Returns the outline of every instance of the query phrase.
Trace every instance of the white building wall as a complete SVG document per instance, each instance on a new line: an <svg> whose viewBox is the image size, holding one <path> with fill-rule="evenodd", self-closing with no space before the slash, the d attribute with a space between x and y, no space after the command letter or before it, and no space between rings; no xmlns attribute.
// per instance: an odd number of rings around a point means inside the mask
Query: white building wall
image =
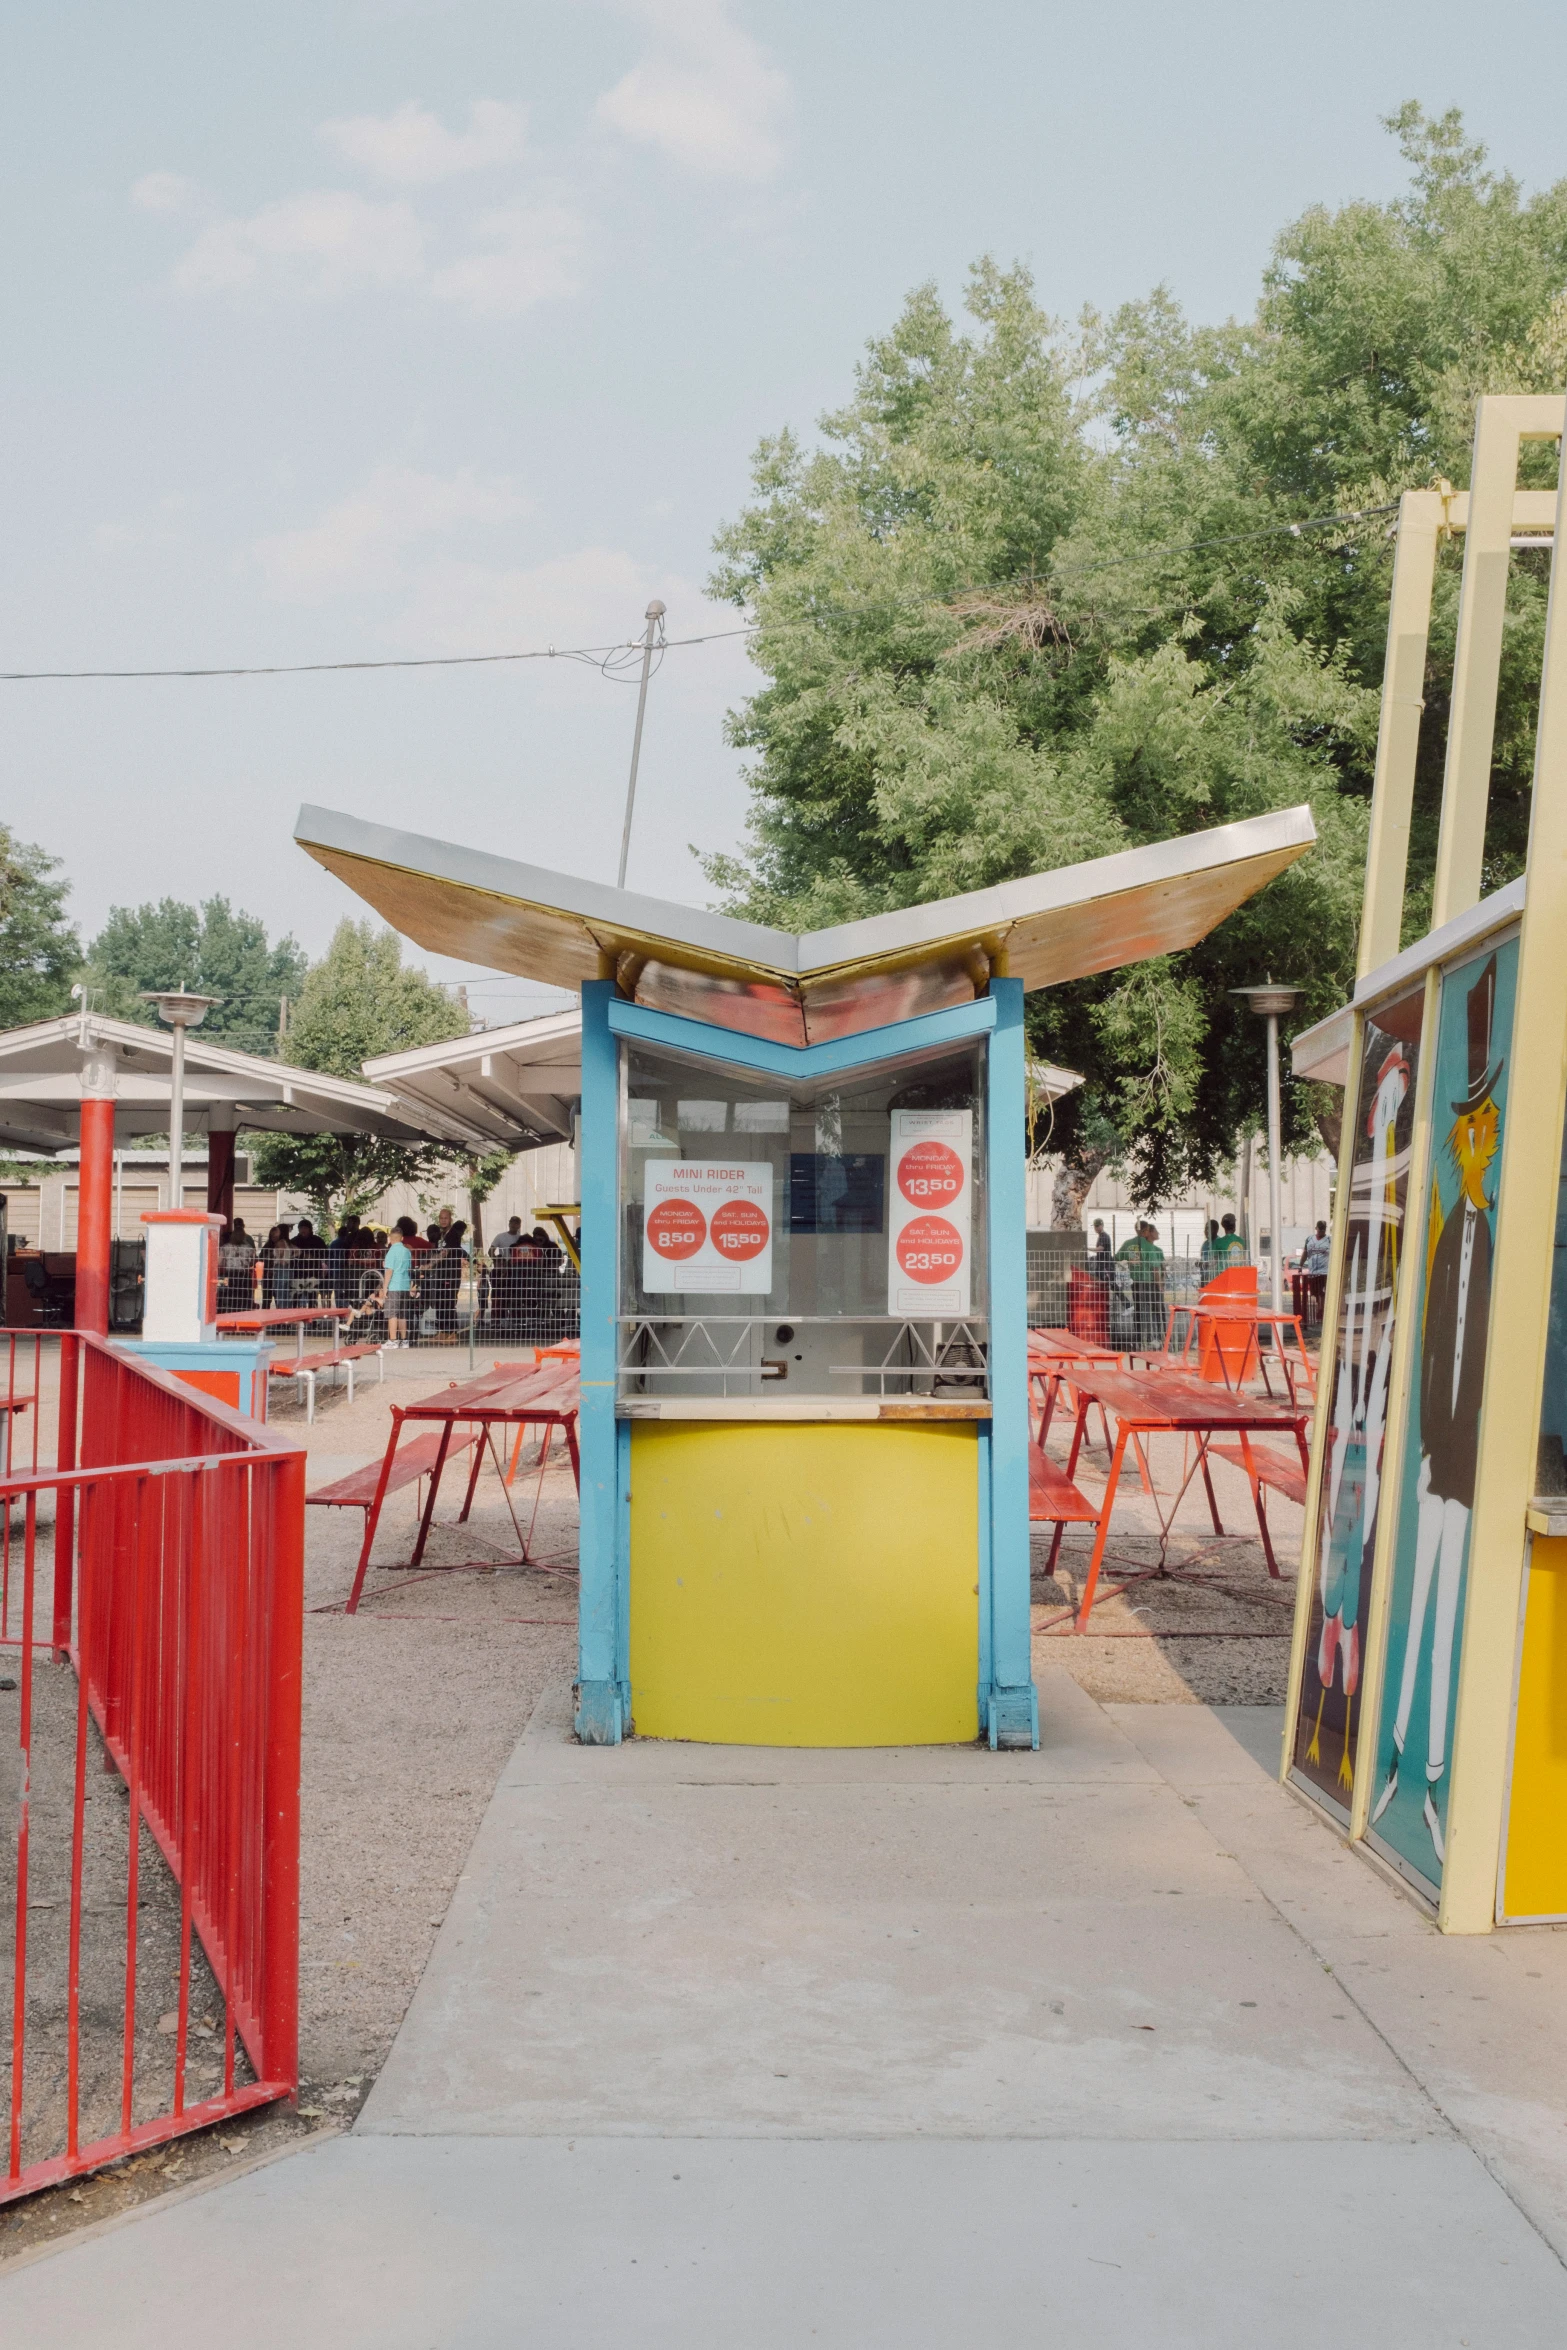
<svg viewBox="0 0 1567 2350"><path fill-rule="evenodd" d="M1250 1154L1250 1184L1245 1198L1246 1153L1213 1190L1188 1190L1154 1211L1134 1207L1126 1187L1109 1171L1101 1172L1086 1197L1082 1218L1084 1230L1091 1230L1095 1217L1102 1218L1115 1246L1131 1236L1139 1219L1153 1220L1167 1255L1197 1255L1208 1222L1232 1212L1249 1236L1254 1254L1262 1254L1269 1231L1269 1192L1265 1143L1258 1139ZM1331 1223L1335 1165L1325 1150L1283 1160L1281 1171L1283 1241L1286 1254L1296 1254L1318 1219ZM1056 1161L1030 1168L1027 1177L1027 1218L1030 1228L1049 1228Z"/></svg>

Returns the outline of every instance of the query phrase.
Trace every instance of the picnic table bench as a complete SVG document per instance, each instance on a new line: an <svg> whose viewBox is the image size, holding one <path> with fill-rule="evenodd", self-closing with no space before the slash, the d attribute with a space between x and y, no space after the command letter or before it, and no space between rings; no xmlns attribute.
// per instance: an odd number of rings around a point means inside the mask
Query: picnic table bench
<svg viewBox="0 0 1567 2350"><path fill-rule="evenodd" d="M347 1346L340 1346L269 1365L269 1376L274 1379L294 1380L305 1384L307 1399L307 1424L312 1424L315 1416L316 1382L318 1375L329 1370L346 1369L348 1402L352 1404L354 1397L354 1364L360 1360L373 1357L379 1364L381 1382L385 1380L384 1352L381 1346L370 1342Z"/></svg>
<svg viewBox="0 0 1567 2350"><path fill-rule="evenodd" d="M371 1510L377 1511L387 1495L427 1475L435 1466L441 1448L439 1435L433 1431L419 1435L397 1451L395 1460L374 1462L306 1495L307 1506L334 1508L360 1508L365 1511L367 1537ZM481 1429L463 1432L447 1450L461 1452L480 1441ZM368 1556L368 1539L361 1558L360 1575L356 1580L356 1594Z"/></svg>
<svg viewBox="0 0 1567 2350"><path fill-rule="evenodd" d="M1097 1528L1103 1508L1087 1498L1061 1467L1036 1443L1029 1446L1030 1521L1055 1524L1055 1531L1049 1555L1047 1572L1053 1573L1066 1523L1092 1524Z"/></svg>

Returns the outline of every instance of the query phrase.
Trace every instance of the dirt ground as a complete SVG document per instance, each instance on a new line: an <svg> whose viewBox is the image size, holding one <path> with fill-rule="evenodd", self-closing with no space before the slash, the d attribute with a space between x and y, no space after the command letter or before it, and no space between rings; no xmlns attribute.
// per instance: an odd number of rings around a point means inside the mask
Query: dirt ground
<svg viewBox="0 0 1567 2350"><path fill-rule="evenodd" d="M301 1916L301 2092L298 2108L275 2107L195 2135L0 2212L0 2262L152 2197L263 2159L353 2118L384 2060L421 1973L494 1784L542 1689L574 1669L577 1511L570 1470L559 1447L541 1479L520 1471L512 1495L536 1565L516 1566L517 1538L498 1478L486 1465L468 1526L452 1526L464 1486L460 1468L447 1472L437 1528L420 1572L398 1571L411 1550L419 1487L389 1501L359 1614L343 1616L364 1522L360 1510L307 1509ZM1269 1521L1284 1580L1269 1579L1245 1478L1222 1462L1213 1471L1226 1535L1214 1536L1200 1494L1187 1496L1166 1547L1168 1565L1199 1580L1145 1579L1119 1594L1106 1588L1159 1560L1158 1523L1148 1497L1124 1483L1090 1635L1072 1632L1092 1531L1068 1530L1053 1579L1046 1576L1049 1530L1034 1530L1033 1621L1037 1662L1067 1669L1097 1699L1125 1702L1278 1703L1284 1695L1293 1576L1302 1513L1273 1496ZM302 1401L274 1395L272 1420L306 1444L310 1491L381 1457L392 1407L469 1375L465 1352L389 1357L386 1383L362 1382L351 1407L341 1392L323 1392L314 1428L305 1427ZM158 2098L169 2057L165 1980L179 1908L171 1879L144 1838L138 1942L147 1969L136 2038L137 2095ZM98 2101L117 2095L120 2009L107 1953L124 1945L123 1891L118 1916L104 1903ZM124 1884L125 1802L116 1776L94 1779L103 1882ZM74 1722L74 1681L57 1667L58 1688L40 1705L51 1753ZM193 1996L193 2064L209 2077L215 2052L201 2026L221 2015L215 1996ZM1179 1477L1179 1439L1163 1439L1152 1456L1161 1489ZM1104 1454L1090 1449L1077 1476L1091 1497L1103 1490ZM15 1735L15 1695L0 1688L0 1751ZM40 2077L29 2094L29 2112L43 2112L49 2083Z"/></svg>

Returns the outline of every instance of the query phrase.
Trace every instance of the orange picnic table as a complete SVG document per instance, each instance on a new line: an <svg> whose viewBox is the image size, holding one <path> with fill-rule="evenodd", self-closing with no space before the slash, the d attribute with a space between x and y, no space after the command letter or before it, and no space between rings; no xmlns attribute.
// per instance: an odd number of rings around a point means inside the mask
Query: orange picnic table
<svg viewBox="0 0 1567 2350"><path fill-rule="evenodd" d="M486 1566L530 1564L528 1545L512 1505L508 1481L493 1438L496 1426L528 1425L563 1429L574 1475L581 1489L577 1434L579 1380L575 1366L567 1359L524 1368L506 1365L407 1405L393 1405L387 1449L371 1487L369 1471L361 1471L307 1497L312 1503L366 1508L365 1533L346 1613L356 1613L386 1493L421 1476L429 1476L428 1490L409 1567L418 1568L423 1558L444 1467L453 1451L471 1450L474 1455L458 1524L468 1519L485 1453L493 1459L521 1549L517 1560L485 1561ZM412 1443L400 1450L405 1428L411 1421L421 1430Z"/></svg>
<svg viewBox="0 0 1567 2350"><path fill-rule="evenodd" d="M311 1322L352 1321L355 1317L354 1309L332 1305L317 1305L308 1307L281 1309L249 1309L215 1315L213 1326L221 1332L241 1332L263 1335L270 1329L294 1326L296 1333L296 1353L303 1356L305 1328Z"/></svg>
<svg viewBox="0 0 1567 2350"><path fill-rule="evenodd" d="M1065 1477L1074 1478L1091 1407L1112 1412L1118 1425L1093 1550L1077 1618L1077 1630L1085 1630L1093 1604L1124 1459L1131 1448L1160 1522L1160 1558L1156 1567L1126 1576L1117 1589L1144 1579L1190 1579L1167 1567L1166 1548L1175 1513L1195 1477L1201 1473L1215 1532L1224 1534L1209 1469L1209 1452L1215 1438L1233 1434L1237 1443L1218 1449L1248 1474L1270 1575L1279 1576L1266 1518L1264 1485L1301 1498L1309 1459L1305 1411L1282 1399L1246 1396L1171 1372L1143 1373L1085 1364L1071 1371L1078 1405ZM1147 1438L1166 1433L1191 1437L1194 1448L1168 1511L1161 1508L1145 1450ZM1256 1440L1271 1433L1293 1436L1300 1464Z"/></svg>

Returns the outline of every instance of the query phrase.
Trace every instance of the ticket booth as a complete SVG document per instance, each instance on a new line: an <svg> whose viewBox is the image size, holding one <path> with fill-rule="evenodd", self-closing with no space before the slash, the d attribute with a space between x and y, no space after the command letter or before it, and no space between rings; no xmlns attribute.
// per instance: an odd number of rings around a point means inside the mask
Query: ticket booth
<svg viewBox="0 0 1567 2350"><path fill-rule="evenodd" d="M308 808L295 835L310 852L420 945L581 990L582 1502L577 1734L593 1744L640 1736L761 1745L1035 1744L1039 1721L1030 1657L1025 1206L1025 991L1190 945L1311 845L1310 812L1297 809L801 938Z"/></svg>
<svg viewBox="0 0 1567 2350"><path fill-rule="evenodd" d="M640 1734L741 1744L884 1745L1038 1736L1028 1646L1022 987L1003 978L966 1006L873 1028L836 1044L795 1049L625 1003L604 985L584 991L584 1248L602 1245L599 1210L613 1213L615 1476L628 1609L626 1656L630 1716Z"/></svg>

